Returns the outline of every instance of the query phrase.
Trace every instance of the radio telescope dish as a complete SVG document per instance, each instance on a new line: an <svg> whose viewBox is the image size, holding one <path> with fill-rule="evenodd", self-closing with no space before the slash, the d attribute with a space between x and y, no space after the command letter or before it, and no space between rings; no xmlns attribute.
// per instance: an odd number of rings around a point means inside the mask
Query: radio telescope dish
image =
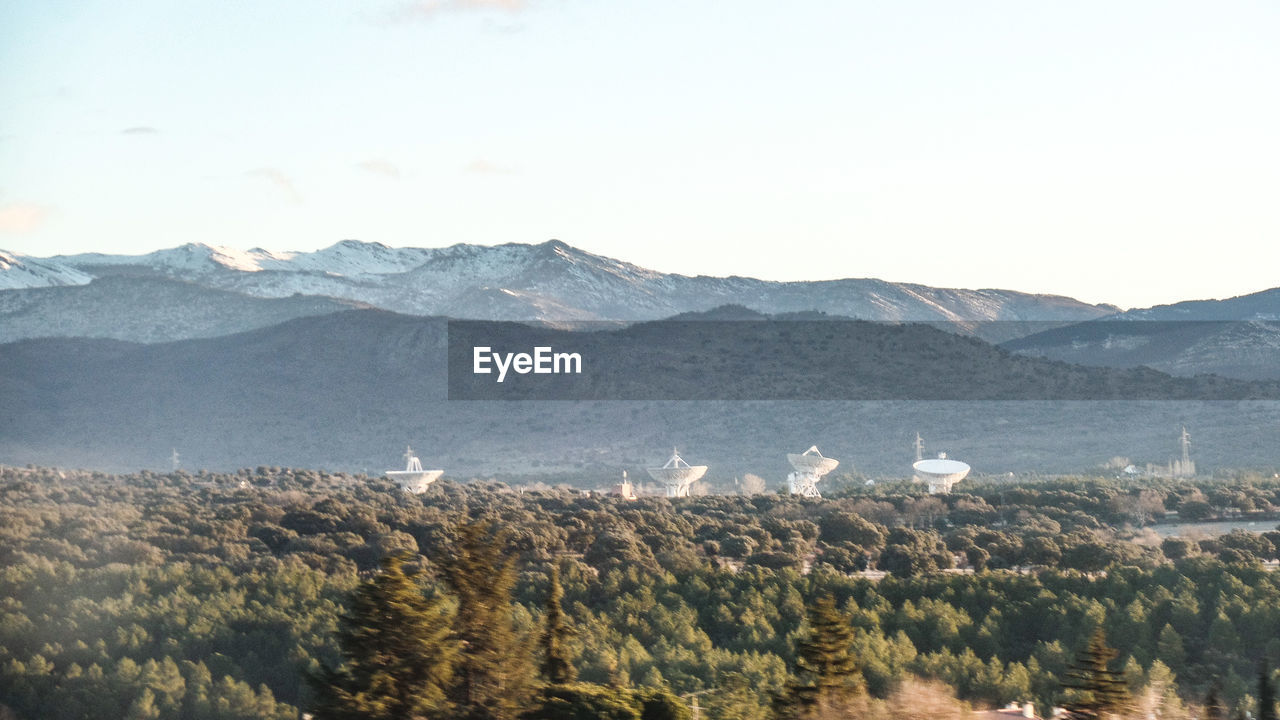
<svg viewBox="0 0 1280 720"><path fill-rule="evenodd" d="M402 471L388 471L384 473L386 478L397 483L401 490L414 494L422 494L428 489L429 485L443 474L443 470L424 470L418 457L414 455L411 447L407 447L405 455L406 461L406 469Z"/></svg>
<svg viewBox="0 0 1280 720"><path fill-rule="evenodd" d="M661 468L646 468L649 475L664 486L666 497L688 497L690 485L700 479L707 472L708 466L691 466L680 457L674 448L670 459Z"/></svg>
<svg viewBox="0 0 1280 720"><path fill-rule="evenodd" d="M930 494L948 494L953 486L967 476L971 469L969 465L963 462L947 458L945 453L939 453L937 458L926 459L917 461L912 466L915 472L916 480L927 484Z"/></svg>
<svg viewBox="0 0 1280 720"><path fill-rule="evenodd" d="M787 454L787 459L796 471L788 475L788 482L791 494L807 497L821 497L816 485L821 478L832 471L839 465L839 461L833 458L824 457L815 445L800 454Z"/></svg>

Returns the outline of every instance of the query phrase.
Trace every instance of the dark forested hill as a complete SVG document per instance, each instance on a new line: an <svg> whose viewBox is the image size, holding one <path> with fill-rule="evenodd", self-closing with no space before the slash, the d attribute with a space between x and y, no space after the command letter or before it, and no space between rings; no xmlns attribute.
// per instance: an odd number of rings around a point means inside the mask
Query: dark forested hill
<svg viewBox="0 0 1280 720"><path fill-rule="evenodd" d="M1117 367L1144 365L1176 375L1191 376L1202 372L1247 379L1280 379L1280 288L1255 293L1221 300L1198 300L1133 310L1064 327L1049 327L1009 341L1004 346L1019 353L1084 364Z"/></svg>
<svg viewBox="0 0 1280 720"><path fill-rule="evenodd" d="M1176 450L1175 435L1183 424L1192 428L1199 460L1234 465L1280 464L1279 449L1265 438L1278 413L1275 398L1275 385L1204 379L1174 379L1156 372L1085 368L1015 356L984 343L924 327L824 321L709 323L688 320L585 333L498 325L500 332L537 333L553 344L578 344L586 354L608 351L610 374L576 403L467 401L462 386L447 400L447 322L368 310L305 318L233 336L148 345L85 339L31 340L0 346L0 462L119 468L163 467L175 447L188 467L226 468L286 464L378 470L391 466L406 442L418 446L426 460L458 473L566 473L588 468L642 471L676 445L712 467L708 481L732 487L732 475L751 471L780 481L787 471L783 455L815 444L844 461L841 471L906 472L916 431L924 433L929 450L950 450L984 472L1079 469L1120 454L1162 463Z"/></svg>
<svg viewBox="0 0 1280 720"><path fill-rule="evenodd" d="M84 337L156 342L224 335L277 324L296 317L320 315L361 307L362 303L319 296L298 295L278 298L260 298L163 277L115 275L98 278L85 285L28 288L0 291L0 342L39 337Z"/></svg>
<svg viewBox="0 0 1280 720"><path fill-rule="evenodd" d="M1020 354L1088 365L1127 368L1145 366L1179 376L1211 373L1233 378L1280 380L1280 322L1251 320L1104 320L1056 328L1008 341L1003 347Z"/></svg>

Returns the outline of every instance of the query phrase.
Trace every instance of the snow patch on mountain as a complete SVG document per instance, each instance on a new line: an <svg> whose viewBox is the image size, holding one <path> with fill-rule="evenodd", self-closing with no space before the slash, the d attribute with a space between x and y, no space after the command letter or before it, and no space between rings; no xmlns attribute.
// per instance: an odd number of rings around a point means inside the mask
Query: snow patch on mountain
<svg viewBox="0 0 1280 720"><path fill-rule="evenodd" d="M287 266L273 267L273 269L291 269L345 276L375 275L405 272L427 261L434 251L422 248L391 248L381 243L352 240L343 240L329 247L309 253L292 253Z"/></svg>
<svg viewBox="0 0 1280 720"><path fill-rule="evenodd" d="M0 290L77 285L84 285L93 280L91 276L75 268L52 259L38 259L0 249Z"/></svg>
<svg viewBox="0 0 1280 720"><path fill-rule="evenodd" d="M152 269L166 275L203 274L222 271L245 272L257 272L264 269L285 266L293 257L294 253L277 253L257 248L247 251L228 246L213 246L200 243L188 243L175 248L165 249L141 255L113 255L94 253L58 257L61 261L76 267L91 269L95 266L138 266Z"/></svg>

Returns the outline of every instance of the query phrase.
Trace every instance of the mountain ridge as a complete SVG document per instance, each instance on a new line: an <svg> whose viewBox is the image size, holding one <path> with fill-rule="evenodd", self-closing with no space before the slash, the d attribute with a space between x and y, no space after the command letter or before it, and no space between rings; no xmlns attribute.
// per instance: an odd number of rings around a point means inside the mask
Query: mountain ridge
<svg viewBox="0 0 1280 720"><path fill-rule="evenodd" d="M1070 323L1104 316L1118 309L1112 306L1087 304L1068 297L993 289L940 288L868 278L783 283L739 276L719 277L660 272L588 252L556 240L535 244L510 243L492 246L457 244L441 248L393 248L349 239L307 254L189 244L141 255L121 256L96 253L60 256L38 261L48 270L41 278L0 273L12 286L24 282L48 285L86 284L92 279L118 275L164 278L258 298L282 298L299 294L360 303L406 314L480 319L571 321L594 320L644 321L737 303L768 314L815 311L873 320L954 322L961 331L982 332L976 324L988 321ZM1012 337L1023 332L1011 324L1000 329Z"/></svg>

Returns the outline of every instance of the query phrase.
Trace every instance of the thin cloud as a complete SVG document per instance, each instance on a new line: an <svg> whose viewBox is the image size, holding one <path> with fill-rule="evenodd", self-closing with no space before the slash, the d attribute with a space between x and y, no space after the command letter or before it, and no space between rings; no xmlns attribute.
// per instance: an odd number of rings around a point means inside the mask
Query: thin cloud
<svg viewBox="0 0 1280 720"><path fill-rule="evenodd" d="M156 128L148 126L135 126L121 130L120 133L124 135L137 136L150 136L159 135L160 131Z"/></svg>
<svg viewBox="0 0 1280 720"><path fill-rule="evenodd" d="M514 174L514 170L510 168L497 165L482 159L473 160L473 161L466 166L466 171L471 173L501 175L509 175Z"/></svg>
<svg viewBox="0 0 1280 720"><path fill-rule="evenodd" d="M301 201L301 197L296 188L291 178L277 168L259 168L246 173L251 177L262 178L267 180L284 192L291 202L298 203Z"/></svg>
<svg viewBox="0 0 1280 720"><path fill-rule="evenodd" d="M357 167L368 172L392 179L399 180L401 177L401 171L399 167L388 161L380 159L370 159L356 164Z"/></svg>
<svg viewBox="0 0 1280 720"><path fill-rule="evenodd" d="M398 5L387 13L386 19L394 23L429 20L442 13L494 10L516 13L526 9L528 3L523 0L416 0Z"/></svg>
<svg viewBox="0 0 1280 720"><path fill-rule="evenodd" d="M0 206L0 233L11 234L19 234L31 232L44 223L49 213L47 207L29 203L12 203Z"/></svg>

